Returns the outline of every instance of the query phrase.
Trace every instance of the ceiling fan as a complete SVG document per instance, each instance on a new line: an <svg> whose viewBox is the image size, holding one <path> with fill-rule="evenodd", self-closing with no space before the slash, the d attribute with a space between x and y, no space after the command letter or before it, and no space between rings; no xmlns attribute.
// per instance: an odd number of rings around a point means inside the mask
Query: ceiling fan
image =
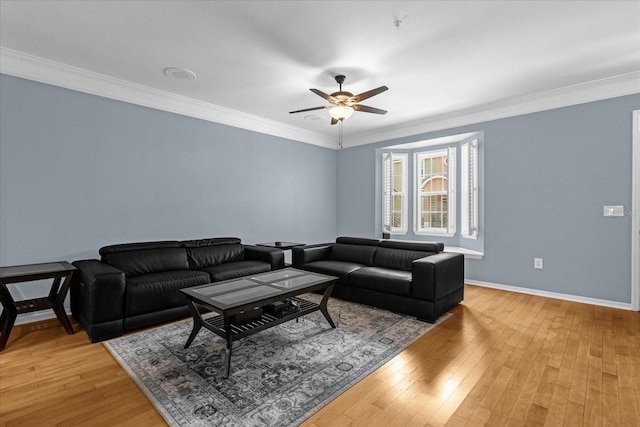
<svg viewBox="0 0 640 427"><path fill-rule="evenodd" d="M339 91L329 95L317 89L309 89L314 93L327 100L331 105L327 106L323 106L291 111L290 114L323 109L329 109L329 113L331 117L331 126L349 117L356 111L378 114L386 114L388 111L359 104L362 101L388 90L388 86L382 86L362 93L354 96L351 92L341 90L346 77L343 75L338 75L334 78L339 85Z"/></svg>

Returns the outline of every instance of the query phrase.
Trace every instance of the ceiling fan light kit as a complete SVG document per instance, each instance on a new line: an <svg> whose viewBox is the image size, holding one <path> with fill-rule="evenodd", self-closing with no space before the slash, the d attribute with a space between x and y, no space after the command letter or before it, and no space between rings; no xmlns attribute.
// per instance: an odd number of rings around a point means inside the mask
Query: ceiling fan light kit
<svg viewBox="0 0 640 427"><path fill-rule="evenodd" d="M362 93L354 96L351 92L341 90L346 77L343 75L338 75L334 78L339 85L339 91L329 95L317 89L310 89L310 90L330 103L329 106L314 107L290 112L290 114L315 110L328 109L331 117L331 124L333 125L350 117L356 111L378 114L386 114L388 111L359 104L359 102L388 90L388 87L382 86Z"/></svg>
<svg viewBox="0 0 640 427"><path fill-rule="evenodd" d="M330 108L329 111L330 116L336 120L343 120L350 117L354 111L353 107L346 105L341 105L334 107Z"/></svg>

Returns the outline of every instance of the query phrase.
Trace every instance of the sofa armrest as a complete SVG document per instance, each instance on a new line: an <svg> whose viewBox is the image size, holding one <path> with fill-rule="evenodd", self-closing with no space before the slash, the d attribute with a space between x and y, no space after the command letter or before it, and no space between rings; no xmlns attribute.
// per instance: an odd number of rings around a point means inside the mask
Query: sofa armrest
<svg viewBox="0 0 640 427"><path fill-rule="evenodd" d="M282 249L249 245L244 245L245 259L267 262L271 265L271 270L275 270L284 268L284 252Z"/></svg>
<svg viewBox="0 0 640 427"><path fill-rule="evenodd" d="M464 257L462 254L450 253L439 253L415 260L412 264L412 286L411 291L413 296L419 299L434 302L464 286Z"/></svg>
<svg viewBox="0 0 640 427"><path fill-rule="evenodd" d="M89 325L93 325L123 319L124 313L125 273L107 264L97 260L82 260L71 263L77 268L71 294L71 307L74 318L83 318Z"/></svg>
<svg viewBox="0 0 640 427"><path fill-rule="evenodd" d="M300 266L311 262L329 259L333 244L329 243L328 244L314 245L292 248L292 263L293 267Z"/></svg>

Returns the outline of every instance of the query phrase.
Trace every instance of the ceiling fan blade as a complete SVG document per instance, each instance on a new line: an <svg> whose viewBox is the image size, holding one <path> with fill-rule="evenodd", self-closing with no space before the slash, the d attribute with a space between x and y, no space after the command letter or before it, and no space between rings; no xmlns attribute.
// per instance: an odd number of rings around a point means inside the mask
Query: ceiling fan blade
<svg viewBox="0 0 640 427"><path fill-rule="evenodd" d="M335 98L330 95L323 92L317 89L313 89L313 88L309 90L316 94L330 102L331 102L335 101Z"/></svg>
<svg viewBox="0 0 640 427"><path fill-rule="evenodd" d="M338 123L338 120L332 117L331 120L331 125L334 125Z"/></svg>
<svg viewBox="0 0 640 427"><path fill-rule="evenodd" d="M329 108L327 106L323 106L321 107L315 107L304 109L288 112L291 114L303 112L317 110Z"/></svg>
<svg viewBox="0 0 640 427"><path fill-rule="evenodd" d="M350 99L354 102L357 103L364 100L388 90L388 86L381 86L381 87L367 91L357 95L354 96Z"/></svg>
<svg viewBox="0 0 640 427"><path fill-rule="evenodd" d="M378 114L386 114L387 112L388 111L368 106L358 104L353 106L354 110L358 111L371 113Z"/></svg>

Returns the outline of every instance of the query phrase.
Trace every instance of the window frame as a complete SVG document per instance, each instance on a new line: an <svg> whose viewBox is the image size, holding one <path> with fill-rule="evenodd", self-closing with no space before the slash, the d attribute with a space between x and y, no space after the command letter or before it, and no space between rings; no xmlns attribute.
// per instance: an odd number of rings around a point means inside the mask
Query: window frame
<svg viewBox="0 0 640 427"><path fill-rule="evenodd" d="M384 153L405 153L409 156L408 171L408 218L407 223L409 228L405 235L397 238L405 238L418 241L437 239L452 248L459 246L481 254L484 252L484 233L483 229L484 215L483 173L484 163L484 131L474 131L464 133L408 142L376 148L376 203L375 216L377 225L375 232L383 238L394 238L381 227L384 221L384 207L382 198L383 194L384 178L383 164L382 160ZM443 150L453 146L457 151L456 171L455 178L458 182L455 186L457 217L449 216L457 230L453 232L446 233L429 231L416 233L416 225L415 169L415 153L429 151ZM475 206L471 203L473 210L470 218L475 226L475 232L467 233L463 236L462 227L463 214L461 210L464 197L468 197L468 193L463 194L463 183L470 178L475 181L476 185L468 184L476 190L473 194ZM475 143L475 153L474 159L477 163L474 173L470 175L462 168L462 155L463 145L471 141ZM436 220L440 218L423 218L426 220ZM424 189L432 189L426 185ZM439 208L438 204L433 206Z"/></svg>
<svg viewBox="0 0 640 427"><path fill-rule="evenodd" d="M448 147L438 149L418 151L414 153L413 177L413 192L414 204L413 215L414 233L417 235L454 236L456 232L456 225L457 221L456 214L456 151L456 147ZM445 227L420 227L420 220L422 213L420 200L425 194L421 190L420 164L425 158L447 157L447 173L445 178L447 181L447 192L434 192L433 195L447 195L447 223Z"/></svg>

